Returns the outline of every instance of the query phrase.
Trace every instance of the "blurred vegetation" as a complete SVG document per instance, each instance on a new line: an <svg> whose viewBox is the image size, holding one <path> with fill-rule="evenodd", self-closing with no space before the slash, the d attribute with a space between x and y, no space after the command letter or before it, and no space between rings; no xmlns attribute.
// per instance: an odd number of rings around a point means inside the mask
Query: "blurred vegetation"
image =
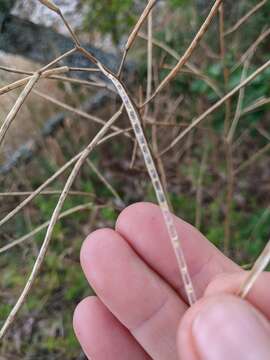
<svg viewBox="0 0 270 360"><path fill-rule="evenodd" d="M67 197L63 211L88 202L95 204L91 210L80 212L59 221L55 228L52 242L41 273L12 331L0 351L0 357L12 359L82 359L79 346L72 331L72 313L77 303L84 297L92 293L82 273L79 263L79 252L84 236L96 227L113 226L121 208L109 190L86 165L75 183L73 190L89 192L90 196L80 195ZM198 180L200 176L203 152L207 145L207 164L202 179L202 194L200 230L217 246L223 250L226 191L226 165L223 140L225 108L221 107L181 145L163 159L167 178L169 199L176 214L192 224L196 223ZM270 161L268 151L236 178L231 212L231 229L230 256L241 265L247 265L253 262L260 252L269 236L270 211L269 182ZM17 169L1 182L1 189L13 191L27 191L37 187L86 143L97 128L78 119L59 133L56 141L59 145L60 161L47 142L34 161ZM95 151L91 158L104 175L117 190L126 205L143 200L155 202L155 196L146 176L142 160L138 156L133 170L129 168L133 147L124 137L120 139ZM171 116L177 125L187 123L218 100L218 95L201 79L184 72L174 80L150 110L161 119ZM114 45L119 49L146 2L127 0L98 1L82 0L85 7L84 30L86 35L94 32L111 37ZM6 317L24 285L44 236L44 230L23 244L0 256L0 320ZM170 0L168 6L160 9L155 19L157 23L154 29L154 37L181 54L190 42L204 17L200 7L189 1ZM235 134L234 163L237 168L269 142L269 104L241 117ZM223 75L223 65L219 55L218 22L214 21L202 44L192 58L192 62L216 83L223 93L234 87L241 81L243 65L230 72L228 84L225 90ZM5 235L0 241L1 246L15 238L22 236L49 219L58 199L57 195L40 195L26 210L5 226ZM268 25L270 3L268 3L234 34L226 37L226 51L225 64L231 71L242 55ZM258 99L270 97L270 69L269 68L246 88L243 104L244 109ZM145 62L146 41L138 38L130 56L137 61L138 68L133 85L135 96L139 86L145 88L146 82L147 66ZM168 72L168 67L175 65L175 60L158 47L154 47L155 71L158 83ZM248 69L249 75L269 57L269 41L265 40L258 48ZM232 16L225 18L226 29L231 27L256 1L238 1ZM161 129L158 140L162 149L179 131ZM1 218L19 202L19 197L12 197L1 203ZM67 175L59 178L50 189L55 190L62 189ZM89 95L73 87L77 102ZM180 94L184 95L183 101L171 115L171 110ZM234 96L231 102L231 120L235 112L238 96ZM114 107L109 105L103 112L108 118ZM151 138L152 128L146 126L146 134ZM66 87L59 85L58 89L66 91ZM0 2L0 10L7 3ZM226 14L233 10L225 8Z"/></svg>

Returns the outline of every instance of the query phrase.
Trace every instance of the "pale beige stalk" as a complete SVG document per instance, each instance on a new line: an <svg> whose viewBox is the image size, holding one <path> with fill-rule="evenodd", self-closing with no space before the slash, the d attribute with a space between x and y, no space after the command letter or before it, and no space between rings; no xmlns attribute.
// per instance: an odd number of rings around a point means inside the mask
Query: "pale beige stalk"
<svg viewBox="0 0 270 360"><path fill-rule="evenodd" d="M177 75L186 63L193 53L202 38L206 32L212 20L216 14L220 5L222 2L222 0L216 0L206 19L197 33L194 38L190 45L184 54L176 65L160 84L154 92L152 96L148 99L146 103L152 100L157 94L159 92Z"/></svg>
<svg viewBox="0 0 270 360"><path fill-rule="evenodd" d="M261 2L256 5L248 12L241 18L229 29L225 32L225 36L232 34L234 32L239 29L241 25L242 25L254 15L259 9L267 3L267 0L262 0Z"/></svg>
<svg viewBox="0 0 270 360"><path fill-rule="evenodd" d="M48 227L50 221L46 221L46 222L37 227L33 230L32 231L16 240L15 240L0 248L0 254L1 254L7 251L16 246L21 244L26 241L30 239L44 229ZM91 204L87 204L79 205L70 209L67 210L61 213L58 218L58 221L75 213L80 211L89 210L93 207L93 206L92 202ZM70 196L70 191L69 194Z"/></svg>
<svg viewBox="0 0 270 360"><path fill-rule="evenodd" d="M39 79L40 75L39 73L35 73L28 82L24 89L21 93L20 95L17 99L14 105L7 116L2 125L0 129L0 147L2 143L7 132L9 128L16 116L18 112L27 98L30 93L32 89Z"/></svg>
<svg viewBox="0 0 270 360"><path fill-rule="evenodd" d="M242 298L246 297L258 278L261 273L265 270L268 265L270 261L270 240L269 240L266 246L261 254L255 263L252 269L249 273L241 288L239 292L239 294Z"/></svg>
<svg viewBox="0 0 270 360"><path fill-rule="evenodd" d="M209 115L212 113L223 104L225 103L227 99L228 99L238 92L241 88L246 86L261 73L265 70L270 66L270 60L269 60L265 63L254 72L248 77L247 77L245 81L239 84L232 90L221 99L197 118L192 121L191 125L187 127L184 131L177 136L168 147L163 150L161 154L162 155L169 151L171 149L192 130L203 120Z"/></svg>

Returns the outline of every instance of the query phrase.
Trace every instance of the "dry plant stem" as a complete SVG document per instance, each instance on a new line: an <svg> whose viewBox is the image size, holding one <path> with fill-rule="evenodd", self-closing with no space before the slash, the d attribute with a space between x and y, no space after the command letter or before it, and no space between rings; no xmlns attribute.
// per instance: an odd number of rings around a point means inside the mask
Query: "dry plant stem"
<svg viewBox="0 0 270 360"><path fill-rule="evenodd" d="M0 70L2 70L8 72L20 74L25 75L33 75L33 72L28 71L24 70L22 70L15 68L8 67L4 66L0 66Z"/></svg>
<svg viewBox="0 0 270 360"><path fill-rule="evenodd" d="M177 75L189 59L193 53L202 38L206 32L213 18L216 14L220 5L222 2L222 0L216 0L206 19L194 38L187 50L173 69L161 83L157 88L153 94L147 101L146 103L152 100L157 94L159 92Z"/></svg>
<svg viewBox="0 0 270 360"><path fill-rule="evenodd" d="M60 56L53 60L51 62L44 66L39 70L36 72L42 73L49 69L51 67L58 63L58 62L62 60L70 55L71 55L77 51L77 48L75 47L68 51L60 55Z"/></svg>
<svg viewBox="0 0 270 360"><path fill-rule="evenodd" d="M270 98L266 98L264 97L257 100L252 104L243 109L242 113L241 111L241 116L243 116L251 112L255 111L260 107L266 105L268 105L270 102Z"/></svg>
<svg viewBox="0 0 270 360"><path fill-rule="evenodd" d="M0 95L2 95L8 92L16 89L28 83L32 78L35 74L36 73L31 73L33 74L27 77L16 81L1 88L0 89ZM69 71L69 68L65 66L63 67L61 67L45 71L40 75L40 78L47 78L54 75L61 74L65 73Z"/></svg>
<svg viewBox="0 0 270 360"><path fill-rule="evenodd" d="M4 66L0 66L0 70L6 71L8 72L20 74L25 75L33 75L34 73L35 72L24 70ZM68 71L72 71L77 72L77 71L82 72L100 72L100 70L95 68L85 68L77 67L79 68L73 67L67 67L68 69Z"/></svg>
<svg viewBox="0 0 270 360"><path fill-rule="evenodd" d="M204 144L204 149L200 166L199 174L197 183L196 198L196 208L195 225L196 229L200 229L201 225L202 211L202 205L203 185L203 178L206 170L207 164L208 150L208 146Z"/></svg>
<svg viewBox="0 0 270 360"><path fill-rule="evenodd" d="M226 56L226 51L224 35L224 8L223 4L221 4L219 10L219 27L220 47L220 55L223 67L223 71L224 87L226 93L228 91L229 75L229 71L226 65L225 54ZM229 98L225 103L225 110L224 129L225 135L226 137L229 127L231 108L231 102Z"/></svg>
<svg viewBox="0 0 270 360"><path fill-rule="evenodd" d="M242 25L257 12L260 8L266 4L267 0L263 0L255 6L248 12L239 20L237 21L235 25L230 28L230 29L225 32L225 36L226 36L233 33L234 32L239 29L241 25Z"/></svg>
<svg viewBox="0 0 270 360"><path fill-rule="evenodd" d="M226 199L226 211L224 225L224 250L226 254L230 254L229 253L231 234L231 215L232 209L233 193L234 189L233 186L234 182L233 173L232 148L232 144L226 141L226 137L228 132L230 122L231 112L231 100L232 99L228 98L225 103L224 133L224 140L226 164L226 176L227 180ZM226 49L224 35L224 7L222 3L219 9L219 26L220 48L220 55L223 67L223 71L224 87L226 93L228 90L229 76L229 72L226 63L225 57L226 53Z"/></svg>
<svg viewBox="0 0 270 360"><path fill-rule="evenodd" d="M25 191L21 192L4 192L0 193L0 197L18 197L30 195L34 192L32 191ZM94 197L94 194L90 193L91 192L75 191L70 191L69 194L71 196L89 196ZM49 191L44 191L40 192L40 195L57 195L61 194L61 191L59 190L47 190Z"/></svg>
<svg viewBox="0 0 270 360"><path fill-rule="evenodd" d="M15 208L10 212L1 220L0 221L0 227L2 226L10 220L26 206L48 186L56 179L62 174L73 164L77 161L82 154L82 152L80 152L59 169L49 178L34 191ZM97 145L99 145L107 141L113 137L124 133L131 130L130 128L122 130L119 130L106 136L97 143Z"/></svg>
<svg viewBox="0 0 270 360"><path fill-rule="evenodd" d="M104 125L105 121L98 117L93 115L89 114L82 110L80 110L64 103L52 97L37 90L33 90L33 93L64 109L71 112L72 113L80 116L83 118L96 122L96 123ZM116 126L112 126L112 129L116 131L122 131L122 129L121 129ZM125 132L124 134L125 136L130 138L131 137L129 133Z"/></svg>
<svg viewBox="0 0 270 360"><path fill-rule="evenodd" d="M192 130L203 120L209 115L222 105L242 88L246 86L253 80L261 73L270 66L270 60L269 60L265 63L248 77L246 80L238 85L221 99L197 118L192 121L191 125L186 128L182 133L180 133L168 147L162 151L161 155L165 154L165 153L171 149L183 138Z"/></svg>
<svg viewBox="0 0 270 360"><path fill-rule="evenodd" d="M270 240L269 240L266 246L261 254L255 263L252 269L249 273L239 292L239 295L243 298L245 298L258 278L261 273L265 270L268 265L270 261Z"/></svg>
<svg viewBox="0 0 270 360"><path fill-rule="evenodd" d="M140 114L121 82L117 78L117 77L109 72L99 63L97 65L105 76L113 82L122 100L125 107L141 151L150 177L155 191L158 202L162 212L167 229L169 237L173 247L177 260L180 272L190 306L196 302L196 296L186 262L178 234L174 222L173 216L170 211L159 176L157 172L155 164L141 125L141 118Z"/></svg>
<svg viewBox="0 0 270 360"><path fill-rule="evenodd" d="M105 83L93 81L82 80L74 78L62 76L50 76L49 79L61 81L72 83L85 86L92 87L105 88L110 91L113 91Z"/></svg>
<svg viewBox="0 0 270 360"><path fill-rule="evenodd" d="M0 254L1 254L22 243L30 239L35 235L44 229L49 225L50 221L46 221L46 222L37 227L32 231L16 240L15 240L8 244L0 248ZM80 205L67 210L61 213L58 218L58 221L68 216L80 211L88 210L92 209L93 205L88 203L89 204Z"/></svg>
<svg viewBox="0 0 270 360"><path fill-rule="evenodd" d="M270 143L268 143L262 148L250 157L250 159L249 159L239 166L234 172L235 175L237 175L244 170L245 170L252 164L259 159L259 158L270 150Z"/></svg>
<svg viewBox="0 0 270 360"><path fill-rule="evenodd" d="M149 0L147 5L144 10L135 26L128 38L127 42L125 46L124 52L120 65L117 75L117 77L120 77L122 72L126 57L129 50L133 44L135 40L140 29L144 23L150 12L157 2L157 0Z"/></svg>
<svg viewBox="0 0 270 360"><path fill-rule="evenodd" d="M187 61L185 65L185 66L189 71L190 73L195 75L200 78L215 92L218 97L222 97L222 94L216 83L206 75L201 72L196 66L188 61ZM179 61L180 57L180 55L173 49L164 43L154 38L152 38L152 44L158 47L166 52L171 56L178 61ZM148 41L148 36L141 32L139 32L138 35L141 38ZM188 70L182 70L184 72Z"/></svg>
<svg viewBox="0 0 270 360"><path fill-rule="evenodd" d="M232 209L233 196L234 188L234 180L233 159L233 152L232 148L231 143L226 143L226 163L227 183L226 204L226 212L224 226L224 252L229 255L230 247L231 231Z"/></svg>
<svg viewBox="0 0 270 360"><path fill-rule="evenodd" d="M38 0L38 1L51 10L58 14L61 18L66 27L70 34L76 45L76 46L80 46L80 44L79 40L73 30L70 26L63 14L62 14L61 10L53 1L49 0Z"/></svg>
<svg viewBox="0 0 270 360"><path fill-rule="evenodd" d="M88 159L87 158L86 163L90 168L98 177L101 181L107 188L112 194L118 202L122 205L124 204L124 203L117 191L114 188L102 174L94 164L91 160Z"/></svg>
<svg viewBox="0 0 270 360"><path fill-rule="evenodd" d="M20 95L9 113L7 117L4 121L0 129L0 147L4 139L6 133L21 107L30 93L36 83L39 79L43 72L45 72L48 68L52 66L62 59L68 56L77 50L75 49L77 48L73 48L52 61L48 64L37 71L32 75L24 89Z"/></svg>
<svg viewBox="0 0 270 360"><path fill-rule="evenodd" d="M40 75L39 73L35 73L31 78L18 98L3 123L0 129L0 147L8 130L11 124L15 118L18 112L22 106L32 89L39 79Z"/></svg>
<svg viewBox="0 0 270 360"><path fill-rule="evenodd" d="M240 89L238 99L237 105L234 118L232 122L231 126L227 135L227 139L226 139L228 143L232 143L233 139L239 120L241 116L242 110L243 101L244 99L245 89L244 87ZM250 62L250 58L248 58L244 64L243 70L241 76L241 78L240 82L242 82L246 79L249 66Z"/></svg>
<svg viewBox="0 0 270 360"><path fill-rule="evenodd" d="M0 339L2 339L6 332L13 322L18 312L22 306L28 294L32 287L38 273L43 263L52 235L54 227L56 223L65 200L72 185L80 169L90 153L105 134L110 128L113 123L118 119L122 112L122 107L103 127L89 144L82 152L73 169L69 176L67 181L61 194L57 204L53 212L49 225L47 229L46 235L37 258L27 282L20 296L15 305L8 316L5 322L0 331Z"/></svg>
<svg viewBox="0 0 270 360"><path fill-rule="evenodd" d="M245 62L250 55L254 53L256 48L260 45L260 43L264 41L264 39L270 35L270 28L269 28L259 35L259 36L248 49L241 57L240 61L232 68L232 72L236 70L241 64Z"/></svg>
<svg viewBox="0 0 270 360"><path fill-rule="evenodd" d="M152 78L153 58L153 45L152 41L153 35L153 20L152 11L150 11L148 18L148 32L147 51L147 82L146 97L149 98L151 94L152 90ZM146 108L144 116L147 112L147 108Z"/></svg>
<svg viewBox="0 0 270 360"><path fill-rule="evenodd" d="M138 148L138 143L135 139L134 144L132 154L131 160L129 168L132 169L133 169L136 159L137 152Z"/></svg>

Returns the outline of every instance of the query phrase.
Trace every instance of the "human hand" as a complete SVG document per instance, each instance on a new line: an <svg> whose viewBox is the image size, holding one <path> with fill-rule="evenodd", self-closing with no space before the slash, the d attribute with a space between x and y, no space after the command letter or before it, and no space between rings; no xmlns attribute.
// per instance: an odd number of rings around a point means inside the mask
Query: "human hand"
<svg viewBox="0 0 270 360"><path fill-rule="evenodd" d="M87 278L98 297L87 297L77 307L74 314L74 328L78 339L88 358L94 360L142 360L146 359L163 360L229 360L263 360L270 359L270 293L269 289L270 273L264 273L258 280L245 301L234 295L240 287L247 274L221 253L193 227L176 217L177 229L181 239L194 286L199 300L195 305L189 308L173 251L171 247L161 213L157 206L147 203L139 203L126 208L120 215L117 221L115 230L103 229L93 232L84 242L81 252L81 264Z"/></svg>

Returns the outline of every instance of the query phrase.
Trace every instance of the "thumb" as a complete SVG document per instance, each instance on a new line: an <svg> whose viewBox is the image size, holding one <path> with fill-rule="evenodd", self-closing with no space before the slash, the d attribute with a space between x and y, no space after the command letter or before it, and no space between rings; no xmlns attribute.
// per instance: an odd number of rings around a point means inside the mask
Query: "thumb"
<svg viewBox="0 0 270 360"><path fill-rule="evenodd" d="M204 298L187 311L180 325L178 335L178 347L181 360L253 360L257 359L264 360L270 359L270 323L259 311L247 302L233 296L224 294L214 297Z"/></svg>

